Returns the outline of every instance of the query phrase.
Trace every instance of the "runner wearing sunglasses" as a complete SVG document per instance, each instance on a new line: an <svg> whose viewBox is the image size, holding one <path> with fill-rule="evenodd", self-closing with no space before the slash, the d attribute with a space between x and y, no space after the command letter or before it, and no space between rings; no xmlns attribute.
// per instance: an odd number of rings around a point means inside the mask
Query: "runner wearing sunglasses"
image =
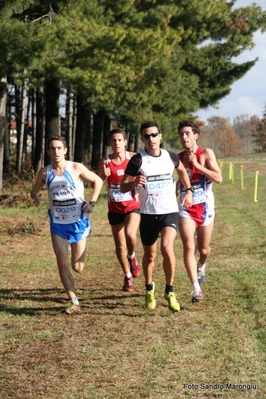
<svg viewBox="0 0 266 399"><path fill-rule="evenodd" d="M155 284L153 281L153 273L157 250L157 240L161 235L161 254L163 258L163 268L165 276L165 289L164 296L168 303L169 309L173 311L180 311L180 306L175 295L173 286L175 270L175 256L173 247L175 238L177 233L178 219L178 207L176 199L176 186L175 179L173 175L175 169L186 191L181 205L188 207L192 206L192 193L190 189L190 183L188 175L184 167L176 154L160 148L162 135L156 122L148 121L140 126L141 139L144 144L145 148L132 157L127 166L120 188L121 192L127 192L137 187L139 188L141 206L140 211L141 215L140 230L140 235L144 251L142 264L146 287L145 305L147 309L152 310L156 308L155 289Z"/></svg>

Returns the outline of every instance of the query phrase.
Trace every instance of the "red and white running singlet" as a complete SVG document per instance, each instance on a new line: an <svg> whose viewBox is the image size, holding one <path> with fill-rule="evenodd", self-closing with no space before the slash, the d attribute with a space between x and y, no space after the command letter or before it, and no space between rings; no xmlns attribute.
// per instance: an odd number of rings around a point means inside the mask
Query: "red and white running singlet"
<svg viewBox="0 0 266 399"><path fill-rule="evenodd" d="M183 164L188 174L193 190L193 205L189 208L181 206L181 202L185 194L185 191L181 183L181 190L179 202L179 217L189 217L194 220L197 226L207 225L213 221L214 217L214 196L212 190L212 181L208 179L190 163L185 163L185 151L178 154L180 160ZM195 153L198 163L201 164L200 155L204 149L202 147L198 147Z"/></svg>
<svg viewBox="0 0 266 399"><path fill-rule="evenodd" d="M123 163L118 165L114 164L112 160L109 155L106 156L107 164L106 166L110 168L111 175L107 177L108 201L108 208L109 212L120 213L126 213L130 212L135 209L140 209L140 205L139 194L137 189L133 189L133 190L125 193L121 193L120 189L120 185L126 169L128 163L130 159L130 154L127 150L125 159Z"/></svg>

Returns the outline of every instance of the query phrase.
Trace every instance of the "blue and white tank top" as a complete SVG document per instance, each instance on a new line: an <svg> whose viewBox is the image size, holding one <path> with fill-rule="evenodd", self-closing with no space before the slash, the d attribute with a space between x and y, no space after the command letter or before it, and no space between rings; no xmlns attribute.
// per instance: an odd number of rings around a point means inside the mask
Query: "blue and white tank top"
<svg viewBox="0 0 266 399"><path fill-rule="evenodd" d="M54 172L51 164L47 166L47 170L46 183L48 192L48 196L50 204L48 212L51 222L61 224L69 224L77 222L81 219L88 219L90 214L85 214L81 208L86 202L84 196L84 185L82 180L75 181L72 172L73 162L67 160L66 168L64 172L61 176L57 176Z"/></svg>

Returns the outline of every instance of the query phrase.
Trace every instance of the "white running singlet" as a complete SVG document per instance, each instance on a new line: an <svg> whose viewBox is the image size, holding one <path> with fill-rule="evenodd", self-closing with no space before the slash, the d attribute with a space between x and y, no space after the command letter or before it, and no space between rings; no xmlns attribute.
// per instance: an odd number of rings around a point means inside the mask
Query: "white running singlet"
<svg viewBox="0 0 266 399"><path fill-rule="evenodd" d="M139 188L141 206L140 213L147 214L156 214L160 215L178 212L178 206L175 191L176 183L173 174L175 166L167 150L161 149L161 155L156 157L151 156L144 150L139 152L142 158L141 165L139 169L139 173L146 175L147 182L145 186Z"/></svg>

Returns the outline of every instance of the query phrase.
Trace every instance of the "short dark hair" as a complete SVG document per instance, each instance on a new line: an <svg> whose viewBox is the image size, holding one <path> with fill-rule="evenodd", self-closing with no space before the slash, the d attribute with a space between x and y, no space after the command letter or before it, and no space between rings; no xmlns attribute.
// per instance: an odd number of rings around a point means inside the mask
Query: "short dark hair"
<svg viewBox="0 0 266 399"><path fill-rule="evenodd" d="M50 145L51 141L58 140L56 141L61 141L65 149L66 147L67 149L67 144L65 138L61 136L55 135L53 135L48 138L46 146L47 150L49 150Z"/></svg>
<svg viewBox="0 0 266 399"><path fill-rule="evenodd" d="M180 122L178 126L178 131L179 133L181 129L185 127L191 127L194 134L196 134L196 133L200 134L200 129L198 125L192 120L184 120L180 121Z"/></svg>
<svg viewBox="0 0 266 399"><path fill-rule="evenodd" d="M140 133L142 136L142 132L145 128L146 129L150 127L156 127L158 129L159 133L161 133L159 127L157 123L153 121L147 121L143 123L142 123L140 127Z"/></svg>
<svg viewBox="0 0 266 399"><path fill-rule="evenodd" d="M109 134L109 139L111 139L112 135L117 134L122 134L125 140L127 139L127 136L124 129L120 128L115 128L111 130Z"/></svg>

